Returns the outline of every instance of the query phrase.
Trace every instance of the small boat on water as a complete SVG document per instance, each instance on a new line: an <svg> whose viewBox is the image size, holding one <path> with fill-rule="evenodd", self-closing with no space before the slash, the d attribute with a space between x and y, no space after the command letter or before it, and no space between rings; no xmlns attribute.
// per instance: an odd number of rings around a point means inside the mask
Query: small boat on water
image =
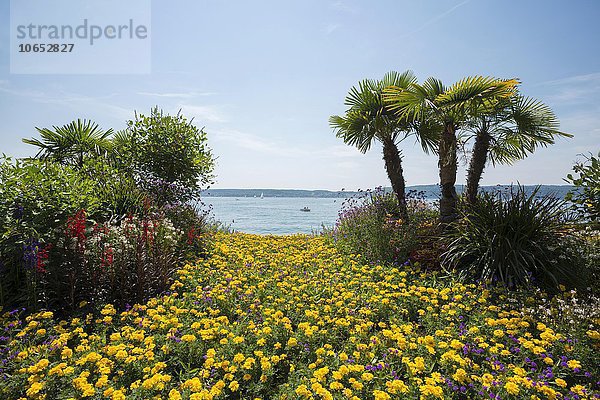
<svg viewBox="0 0 600 400"><path fill-rule="evenodd" d="M263 199L264 199L264 193L261 193L260 198Z"/></svg>
<svg viewBox="0 0 600 400"><path fill-rule="evenodd" d="M310 212L311 210L307 207L306 206L301 209L300 210L300 211L305 212Z"/></svg>

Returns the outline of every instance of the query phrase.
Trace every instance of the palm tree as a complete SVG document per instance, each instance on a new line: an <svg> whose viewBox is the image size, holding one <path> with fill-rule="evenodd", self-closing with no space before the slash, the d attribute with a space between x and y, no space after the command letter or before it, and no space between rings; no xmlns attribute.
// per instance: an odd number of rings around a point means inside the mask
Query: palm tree
<svg viewBox="0 0 600 400"><path fill-rule="evenodd" d="M405 182L403 174L402 161L398 143L407 137L416 124L399 117L385 106L383 99L383 92L386 87L393 86L400 88L406 88L417 81L411 70L400 73L392 71L386 74L382 80L364 80L358 83L358 87L352 87L345 99L345 103L349 108L342 117L337 115L330 117L330 124L336 131L336 136L343 139L345 143L356 147L360 152L365 153L370 149L374 141L379 141L383 147L383 158L387 174L399 204L399 217L407 221L408 215L405 194ZM433 150L436 140L429 137L423 137L419 140L426 151Z"/></svg>
<svg viewBox="0 0 600 400"><path fill-rule="evenodd" d="M35 157L38 158L52 160L63 164L75 166L81 168L88 157L105 156L109 154L112 148L111 141L109 137L113 133L112 129L104 131L99 128L98 124L91 121L79 119L61 127L53 126L53 130L46 128L36 128L41 137L41 140L36 138L23 139L23 142L29 144L39 147L39 151Z"/></svg>
<svg viewBox="0 0 600 400"><path fill-rule="evenodd" d="M457 196L455 187L457 171L457 134L481 108L483 104L490 104L513 95L518 81L514 80L501 80L489 77L474 76L462 79L448 88L439 79L429 78L421 85L413 81L408 87L391 86L384 91L384 98L390 109L403 119L424 121L431 120L440 128L438 148L438 163L441 189L440 210L440 217L442 222L449 222L456 219Z"/></svg>
<svg viewBox="0 0 600 400"><path fill-rule="evenodd" d="M525 157L534 152L536 148L540 146L544 147L553 144L556 136L572 137L572 135L559 131L559 121L550 108L540 101L519 95L498 102L486 109L482 109L478 117L474 118L469 129L475 138L468 170L465 197L468 203L473 204L476 200L480 180L488 160L494 165L499 164L510 164Z"/></svg>

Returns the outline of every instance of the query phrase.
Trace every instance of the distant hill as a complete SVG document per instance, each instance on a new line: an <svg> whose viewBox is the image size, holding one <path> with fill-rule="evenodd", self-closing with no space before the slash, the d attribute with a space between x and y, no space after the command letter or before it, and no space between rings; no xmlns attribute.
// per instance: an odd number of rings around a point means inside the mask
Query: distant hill
<svg viewBox="0 0 600 400"><path fill-rule="evenodd" d="M289 189L210 189L202 193L202 197L258 197L262 196L267 197L294 198L346 198L358 194L358 192L350 191L308 190ZM439 198L440 194L440 189L438 185L416 185L407 187L407 191L414 191L421 194L426 198L432 199ZM541 195L551 194L562 199L569 190L573 190L573 186L567 185L541 185L539 193ZM495 186L483 186L483 190L490 191L509 188L511 185L499 185ZM534 185L524 185L525 189L530 193L536 186ZM457 185L457 190L460 194L463 191L464 185ZM386 191L391 191L391 188L385 188Z"/></svg>
<svg viewBox="0 0 600 400"><path fill-rule="evenodd" d="M356 194L356 192L335 191L321 190L308 190L286 189L210 189L202 193L203 196L208 197L259 197L262 195L265 197L275 197L298 198L308 198L312 197L317 198L344 198Z"/></svg>

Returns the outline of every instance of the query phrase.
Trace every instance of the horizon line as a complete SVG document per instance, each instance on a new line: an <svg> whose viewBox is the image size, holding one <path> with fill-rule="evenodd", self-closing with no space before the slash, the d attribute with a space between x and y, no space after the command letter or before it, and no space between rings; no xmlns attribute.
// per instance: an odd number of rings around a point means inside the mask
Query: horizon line
<svg viewBox="0 0 600 400"><path fill-rule="evenodd" d="M318 191L341 192L351 192L371 190L379 187L391 189L391 186L376 186L364 189L359 188L354 190L344 188L340 189L306 188L277 188L255 187L237 187L215 188L202 189L201 191L204 192L212 190L271 190L304 191ZM555 184L551 183L549 184L543 183L545 184L521 184L521 186L562 186L569 187L574 186L566 183L560 184ZM480 187L511 186L515 186L519 183L498 183L496 184L480 185ZM434 183L432 184L423 184L407 185L406 188L428 186L439 186L439 183ZM463 187L467 184L458 184L457 182L456 187Z"/></svg>

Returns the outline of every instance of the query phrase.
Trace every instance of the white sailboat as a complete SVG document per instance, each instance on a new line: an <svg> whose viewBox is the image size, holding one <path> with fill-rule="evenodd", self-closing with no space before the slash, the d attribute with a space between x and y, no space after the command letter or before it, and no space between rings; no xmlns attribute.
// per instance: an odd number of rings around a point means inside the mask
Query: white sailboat
<svg viewBox="0 0 600 400"><path fill-rule="evenodd" d="M260 198L263 199L264 197L264 193L261 193Z"/></svg>

